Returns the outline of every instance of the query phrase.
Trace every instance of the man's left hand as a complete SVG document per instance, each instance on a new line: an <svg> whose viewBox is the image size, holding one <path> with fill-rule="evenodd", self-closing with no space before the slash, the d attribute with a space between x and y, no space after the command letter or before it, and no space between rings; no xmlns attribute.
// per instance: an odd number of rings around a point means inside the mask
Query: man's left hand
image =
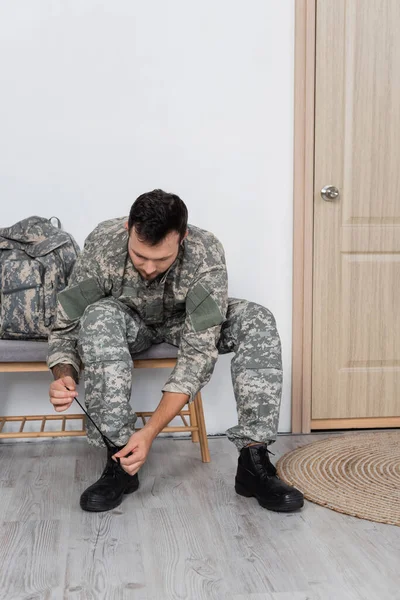
<svg viewBox="0 0 400 600"><path fill-rule="evenodd" d="M128 442L125 447L114 455L113 457L119 457L121 466L128 474L132 476L138 472L145 462L153 441L153 436L143 429L143 430L136 432L130 437Z"/></svg>

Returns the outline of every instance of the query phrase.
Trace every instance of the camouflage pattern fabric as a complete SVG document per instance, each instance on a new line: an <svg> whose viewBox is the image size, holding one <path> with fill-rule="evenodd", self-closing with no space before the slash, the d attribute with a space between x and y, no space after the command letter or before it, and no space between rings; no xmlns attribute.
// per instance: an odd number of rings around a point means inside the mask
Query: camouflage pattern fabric
<svg viewBox="0 0 400 600"><path fill-rule="evenodd" d="M46 219L34 216L23 220L8 228L0 229L0 337L4 339L43 339L47 338L55 316L57 301L57 294L66 287L68 279L79 251L76 241L67 233L56 228Z"/></svg>
<svg viewBox="0 0 400 600"><path fill-rule="evenodd" d="M103 298L112 297L134 311L149 328L165 327L173 338L179 330L181 342L176 366L162 390L188 394L192 400L199 390L211 377L218 355L217 347L221 326L227 312L227 277L223 247L213 234L192 226L188 226L189 232L181 246L176 260L166 273L151 281L145 281L135 269L128 253L128 233L124 227L126 217L101 223L87 238L84 249L78 258L67 288L59 294L56 321L49 339L48 367L62 363L71 364L79 374L82 365L77 346L81 318L88 306Z"/></svg>
<svg viewBox="0 0 400 600"><path fill-rule="evenodd" d="M123 228L124 218L101 224L88 238L84 251L77 262L68 288L59 295L57 320L49 341L49 367L62 363L72 364L78 372L84 365L85 377L85 397L92 417L110 439L119 446L124 446L133 432L136 417L130 405L132 374L132 355L162 341L179 346L177 363L163 390L188 394L191 401L210 378L218 355L234 352L231 369L239 423L227 431L228 438L240 449L251 441L274 442L277 433L282 385L281 344L274 317L268 309L251 302L227 298L227 277L222 246L212 234L191 226L175 262L164 275L151 282L145 282L135 270L127 250L128 234ZM88 440L92 445L104 446L100 436L88 422Z"/></svg>
<svg viewBox="0 0 400 600"><path fill-rule="evenodd" d="M125 445L133 431L137 416L132 410L130 403L133 365L131 354L147 349L159 340L155 337L155 333L141 321L140 317L121 302L112 298L105 298L87 307L82 318L78 341L78 350L85 367L85 400L91 416L104 434L119 446ZM104 446L103 440L91 422L86 418L88 440L92 445Z"/></svg>
<svg viewBox="0 0 400 600"><path fill-rule="evenodd" d="M131 407L132 363L131 355L149 348L152 344L167 341L178 346L180 342L180 330L169 331L162 327L147 327L139 317L125 305L112 298L105 298L89 306L82 317L78 345L78 349L85 366L85 397L91 416L109 438L119 446L125 445L134 430L136 416ZM274 318L270 311L256 304L242 300L230 299L227 318L222 328L218 348L220 354L235 352L231 365L232 379L237 407L239 424L226 432L230 440L240 449L250 442L259 441L271 443L276 439L282 387L281 345ZM103 446L103 441L91 422L87 421L88 442L97 446Z"/></svg>
<svg viewBox="0 0 400 600"><path fill-rule="evenodd" d="M274 316L267 308L245 300L230 299L226 321L222 327L218 349L221 354L231 352L235 353L231 363L231 373L238 414L238 425L227 430L226 434L239 450L248 443L257 442L272 443L276 439L278 428L283 379L281 343Z"/></svg>

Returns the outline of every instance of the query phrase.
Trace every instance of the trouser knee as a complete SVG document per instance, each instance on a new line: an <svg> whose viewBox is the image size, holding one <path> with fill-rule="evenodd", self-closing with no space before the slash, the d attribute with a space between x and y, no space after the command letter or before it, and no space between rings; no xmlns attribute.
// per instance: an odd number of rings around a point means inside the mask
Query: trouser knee
<svg viewBox="0 0 400 600"><path fill-rule="evenodd" d="M114 361L122 360L127 362L130 361L130 355L126 338L126 324L124 311L119 307L118 302L113 299L103 299L88 306L83 315L80 322L80 329L78 339L78 349L83 363Z"/></svg>
<svg viewBox="0 0 400 600"><path fill-rule="evenodd" d="M237 360L234 365L236 368L236 363L251 369L282 369L281 342L276 324L276 320L273 314L270 310L263 306L253 302L248 302L244 308L241 317L240 331L238 335Z"/></svg>

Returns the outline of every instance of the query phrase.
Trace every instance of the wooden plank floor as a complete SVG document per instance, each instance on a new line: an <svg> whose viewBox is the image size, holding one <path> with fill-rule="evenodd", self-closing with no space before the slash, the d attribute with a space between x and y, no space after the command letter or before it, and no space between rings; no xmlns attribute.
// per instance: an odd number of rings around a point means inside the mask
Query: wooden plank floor
<svg viewBox="0 0 400 600"><path fill-rule="evenodd" d="M201 463L198 445L189 440L156 439L148 460L140 475L141 487L137 493L126 497L122 505L111 512L98 514L84 513L79 507L79 495L102 471L105 453L89 447L84 439L74 439L0 445L0 600L212 600L400 600L400 528L370 522L343 515L307 502L303 510L294 514L275 513L262 509L255 500L238 497L232 489L238 453L225 438L210 439L211 464ZM308 436L280 436L272 449L278 457L287 451L327 434Z"/></svg>

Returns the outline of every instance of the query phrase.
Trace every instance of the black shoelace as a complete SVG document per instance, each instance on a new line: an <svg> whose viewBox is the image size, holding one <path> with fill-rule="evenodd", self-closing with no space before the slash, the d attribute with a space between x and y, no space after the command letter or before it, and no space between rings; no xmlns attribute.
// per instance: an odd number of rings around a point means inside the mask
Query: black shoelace
<svg viewBox="0 0 400 600"><path fill-rule="evenodd" d="M115 449L119 450L119 447L104 434L97 425L89 414L75 396L74 399L78 404L85 414L89 419L101 436L106 446L109 450L113 450Z"/></svg>
<svg viewBox="0 0 400 600"><path fill-rule="evenodd" d="M262 447L262 452L260 452L261 456L261 463L264 467L265 468L265 472L263 475L264 478L266 478L277 475L277 471L276 468L271 462L269 458L268 454L275 456L275 454L270 451L267 446Z"/></svg>
<svg viewBox="0 0 400 600"><path fill-rule="evenodd" d="M77 398L78 397L74 397L74 399L80 407L85 414L89 419L101 436L107 449L111 451L118 451L120 448L101 431L90 415L82 405ZM118 464L120 464L120 459L117 457ZM71 391L68 387L67 390Z"/></svg>

